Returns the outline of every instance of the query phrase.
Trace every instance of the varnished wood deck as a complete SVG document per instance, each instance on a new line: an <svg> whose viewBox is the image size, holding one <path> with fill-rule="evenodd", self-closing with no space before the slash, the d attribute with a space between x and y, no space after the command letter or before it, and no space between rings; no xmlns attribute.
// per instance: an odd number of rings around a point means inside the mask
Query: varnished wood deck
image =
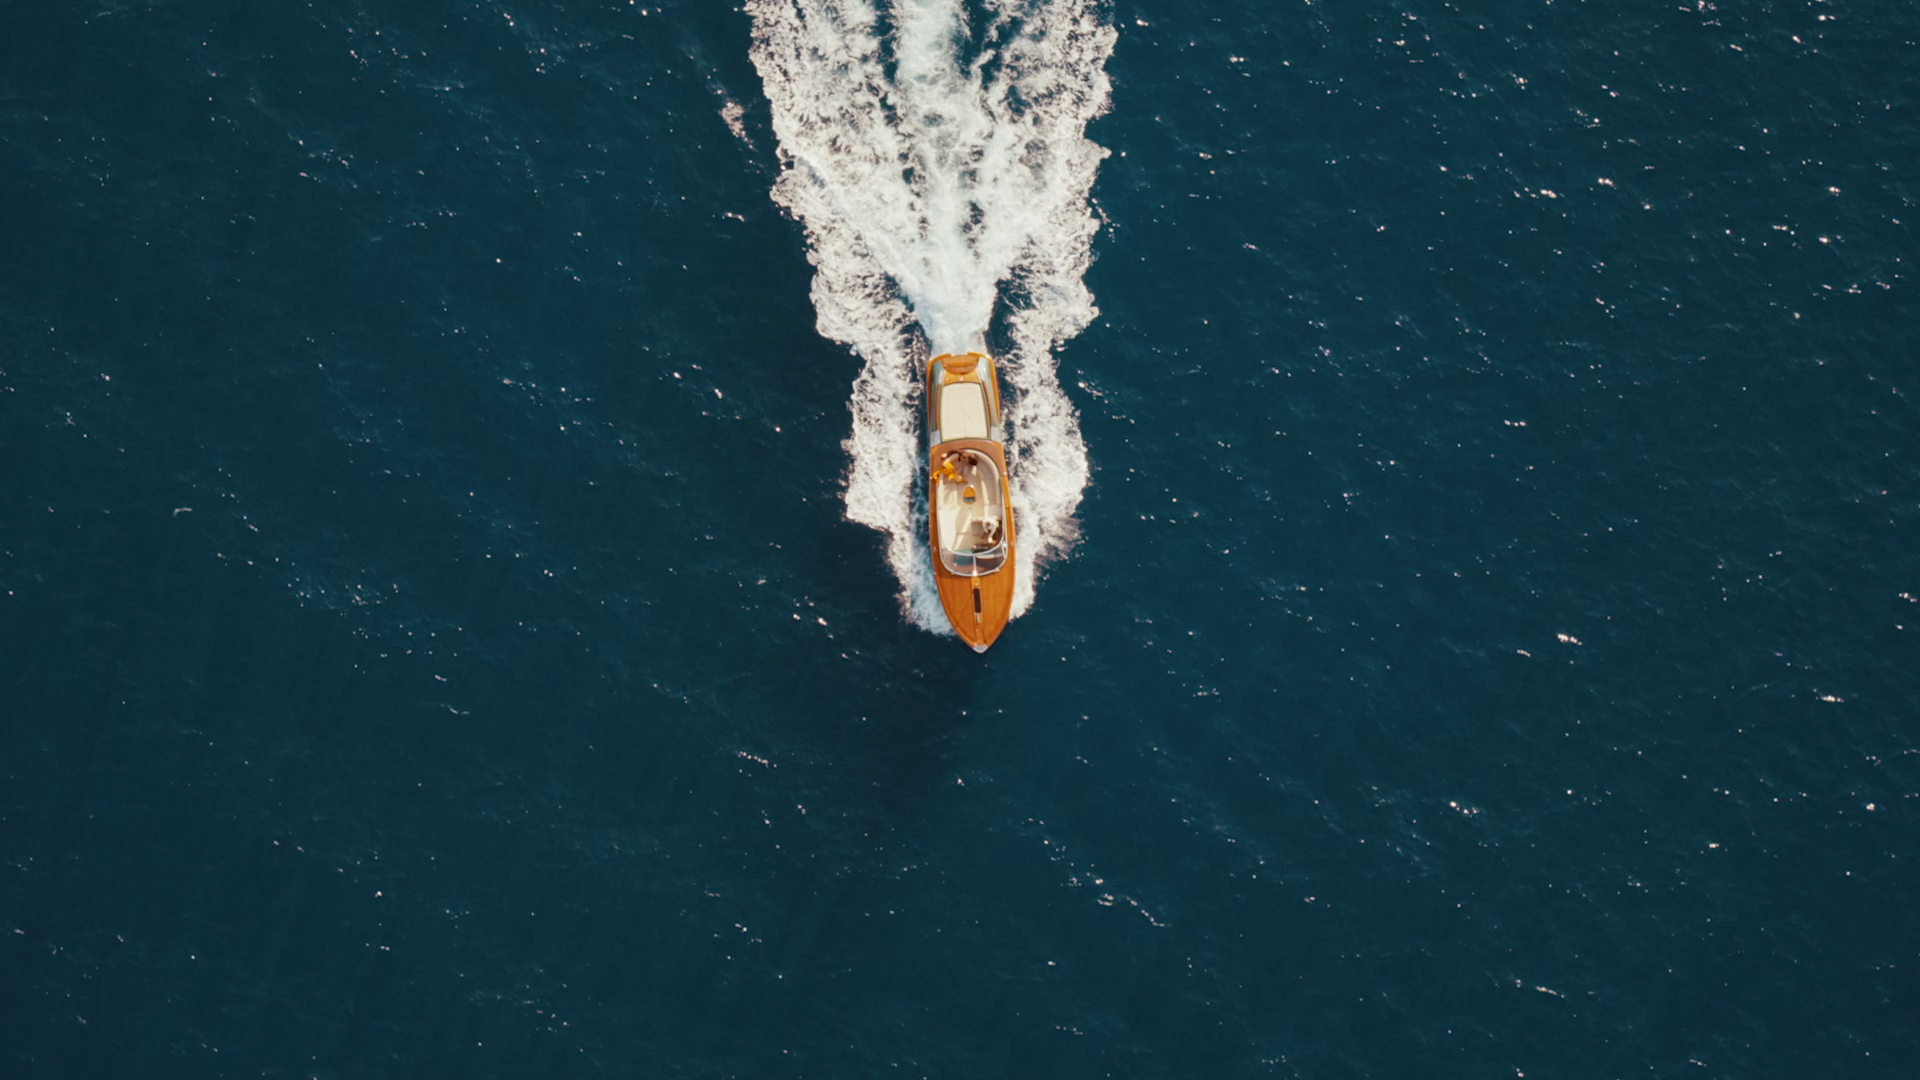
<svg viewBox="0 0 1920 1080"><path fill-rule="evenodd" d="M936 560L935 571L936 583L945 612L960 637L970 646L980 648L991 645L1004 629L1010 617L1014 579L1013 540L1010 531L1009 558L999 571L976 578L952 575ZM976 585L979 599L977 613L975 605Z"/></svg>
<svg viewBox="0 0 1920 1080"><path fill-rule="evenodd" d="M936 585L947 617L962 640L978 651L994 642L1010 620L1017 539L1006 474L1004 454L999 444L984 440L964 440L941 444L930 451L929 471L936 467L939 460L956 449L970 449L992 457L1002 476L1003 518L1007 539L1007 559L1000 569L976 578L950 573L937 555L940 545L933 513L929 513L928 533ZM933 498L930 480L929 501Z"/></svg>

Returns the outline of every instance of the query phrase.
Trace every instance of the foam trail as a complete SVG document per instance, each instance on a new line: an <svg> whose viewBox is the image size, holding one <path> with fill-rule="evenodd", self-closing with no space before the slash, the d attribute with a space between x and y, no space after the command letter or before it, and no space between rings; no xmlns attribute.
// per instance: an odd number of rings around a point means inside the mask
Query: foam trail
<svg viewBox="0 0 1920 1080"><path fill-rule="evenodd" d="M1076 415L1058 383L1052 350L1084 328L1097 313L1083 281L1097 224L1087 199L1104 150L1085 138L1085 125L1108 107L1109 85L1103 67L1116 39L1094 0L986 0L984 26L973 27L963 0L897 0L883 9L872 0L747 0L755 31L752 58L763 79L784 166L772 197L807 227L818 330L852 348L865 363L853 387L847 517L885 532L907 618L927 629L946 629L926 554L919 409L921 367L930 354L984 348L1000 312L1001 361L1017 532L1015 616L1031 607L1037 571L1070 548L1089 466Z"/></svg>

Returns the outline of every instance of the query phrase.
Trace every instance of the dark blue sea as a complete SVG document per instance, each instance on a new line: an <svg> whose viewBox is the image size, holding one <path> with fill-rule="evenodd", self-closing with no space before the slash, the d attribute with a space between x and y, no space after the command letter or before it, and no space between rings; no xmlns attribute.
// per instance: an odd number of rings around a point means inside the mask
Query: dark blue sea
<svg viewBox="0 0 1920 1080"><path fill-rule="evenodd" d="M913 483L854 438L876 416L917 440L917 415L865 397L875 351L835 329L827 238L772 194L796 155L752 53L770 0L6 0L0 3L0 1076L39 1078L1176 1078L1911 1078L1920 1070L1920 307L1920 8L1894 0L1117 2L1092 12L1111 37L1110 101L1084 136L1110 152L1075 212L1092 216L1089 263L1046 271L1091 293L1092 320L1020 346L1020 312L1060 293L1025 270L1004 282L985 345L1025 357L1015 399L1065 393L1052 435L1029 423L1013 482L1064 468L1029 606L984 657L923 625L881 530L856 507L860 475ZM1054 0L969 1L957 56L985 55L993 12L1039 21ZM887 72L892 45L915 0L870 27ZM870 312L930 309L878 284Z"/></svg>

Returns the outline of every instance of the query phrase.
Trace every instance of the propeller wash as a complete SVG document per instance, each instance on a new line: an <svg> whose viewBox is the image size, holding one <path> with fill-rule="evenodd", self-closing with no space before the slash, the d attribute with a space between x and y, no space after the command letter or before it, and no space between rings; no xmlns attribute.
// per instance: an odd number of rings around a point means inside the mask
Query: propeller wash
<svg viewBox="0 0 1920 1080"><path fill-rule="evenodd" d="M1017 527L1015 617L1032 605L1036 570L1068 551L1077 535L1074 514L1088 480L1088 459L1074 411L1058 382L1052 350L1081 331L1098 313L1082 280L1098 225L1088 198L1104 149L1086 139L1085 126L1108 108L1109 84L1104 68L1116 36L1094 0L746 0L754 28L752 56L770 102L782 167L772 198L805 226L816 271L811 291L821 335L849 346L865 364L853 386L846 507L849 519L883 531L906 617L926 630L946 630L928 558L919 425L920 369L930 355L984 351L990 328L999 340L1000 370L1008 380L1007 445Z"/></svg>

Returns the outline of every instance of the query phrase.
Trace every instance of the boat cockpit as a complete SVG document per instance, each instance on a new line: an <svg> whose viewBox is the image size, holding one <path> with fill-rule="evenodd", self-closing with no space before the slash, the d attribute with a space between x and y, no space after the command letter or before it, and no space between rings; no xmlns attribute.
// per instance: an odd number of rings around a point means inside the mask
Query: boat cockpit
<svg viewBox="0 0 1920 1080"><path fill-rule="evenodd" d="M991 573L1004 565L1007 555L1007 539L1003 514L1005 503L1002 476L991 456L972 449L958 449L946 454L934 470L933 481L939 558L950 573L967 576Z"/></svg>

